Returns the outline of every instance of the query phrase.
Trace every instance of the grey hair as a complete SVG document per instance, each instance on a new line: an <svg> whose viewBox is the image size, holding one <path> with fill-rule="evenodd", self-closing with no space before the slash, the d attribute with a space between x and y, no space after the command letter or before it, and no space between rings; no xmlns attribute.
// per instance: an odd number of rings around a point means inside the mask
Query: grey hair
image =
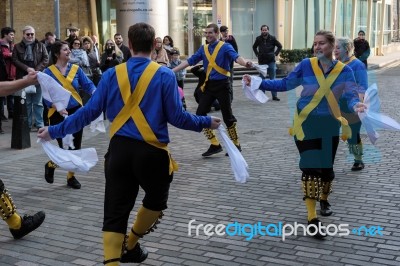
<svg viewBox="0 0 400 266"><path fill-rule="evenodd" d="M351 56L353 54L354 46L353 40L352 40L348 37L337 37L336 40L337 44L341 47L342 47L347 51L349 56Z"/></svg>
<svg viewBox="0 0 400 266"><path fill-rule="evenodd" d="M25 26L22 30L23 34L24 33L28 30L33 30L31 31L35 32L35 30L32 26L29 25Z"/></svg>

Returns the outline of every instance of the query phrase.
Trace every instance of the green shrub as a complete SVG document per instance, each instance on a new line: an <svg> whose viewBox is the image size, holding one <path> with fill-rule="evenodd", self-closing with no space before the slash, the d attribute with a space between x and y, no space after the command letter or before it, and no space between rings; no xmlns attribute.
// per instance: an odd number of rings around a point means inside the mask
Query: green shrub
<svg viewBox="0 0 400 266"><path fill-rule="evenodd" d="M303 49L291 49L293 50L283 49L281 50L279 55L280 59L280 63L297 63L301 61L305 58L309 58L313 56L310 48L307 48Z"/></svg>

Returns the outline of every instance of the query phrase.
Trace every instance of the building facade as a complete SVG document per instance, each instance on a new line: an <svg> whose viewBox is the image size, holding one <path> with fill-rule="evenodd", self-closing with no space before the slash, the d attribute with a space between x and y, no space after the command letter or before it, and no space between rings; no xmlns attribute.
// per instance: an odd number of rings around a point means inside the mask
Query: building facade
<svg viewBox="0 0 400 266"><path fill-rule="evenodd" d="M260 33L260 26L265 24L269 26L271 34L275 35L286 49L311 47L315 32L321 29L331 30L338 36L356 37L359 30L365 30L367 39L371 45L373 54L383 54L392 48L391 44L392 40L398 38L396 34L398 30L398 0L372 0L189 0L98 0L56 1L40 0L35 1L21 0L0 0L0 25L5 26L13 26L17 31L27 24L35 27L38 38L48 31L56 32L55 3L59 3L59 34L61 39L66 38L68 26L72 25L81 28L80 35L96 34L100 36L101 42L113 36L116 32L120 32L127 43L127 30L129 26L140 21L145 21L153 25L158 36L170 35L174 41L174 45L179 48L184 55L191 55L205 42L203 31L207 24L212 23L229 26L230 34L234 35L238 43L240 54L246 58L255 58L252 48L253 41Z"/></svg>

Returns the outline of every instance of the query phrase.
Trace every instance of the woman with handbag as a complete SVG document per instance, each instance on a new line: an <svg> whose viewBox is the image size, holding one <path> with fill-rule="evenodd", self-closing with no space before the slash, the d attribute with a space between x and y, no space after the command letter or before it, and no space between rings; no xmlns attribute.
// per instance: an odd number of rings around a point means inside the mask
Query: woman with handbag
<svg viewBox="0 0 400 266"><path fill-rule="evenodd" d="M48 116L49 120L49 125L54 125L64 121L64 116L72 114L83 106L82 100L79 94L79 88L92 95L96 89L96 88L92 81L87 77L81 68L77 65L69 63L71 52L67 42L63 41L53 43L51 50L52 61L54 64L45 69L44 72L52 77L66 89L72 93L67 107L65 110L58 112L53 107L53 103L46 100L44 100L45 103L49 108ZM54 172L57 165L51 161L50 161L45 164L45 178L48 183L54 183ZM75 177L73 172L68 172L67 177L67 185L75 189L80 189L81 185ZM83 130L80 131L73 134L73 143L76 150L81 149L82 136ZM63 144L62 139L57 139L59 146L63 149Z"/></svg>
<svg viewBox="0 0 400 266"><path fill-rule="evenodd" d="M93 48L94 47L92 39L88 36L84 36L82 39L83 44L83 48L86 52L88 59L89 62L90 76L88 76L93 82L96 85L96 87L101 78L102 72L100 69L100 63L98 59L97 58L96 53Z"/></svg>

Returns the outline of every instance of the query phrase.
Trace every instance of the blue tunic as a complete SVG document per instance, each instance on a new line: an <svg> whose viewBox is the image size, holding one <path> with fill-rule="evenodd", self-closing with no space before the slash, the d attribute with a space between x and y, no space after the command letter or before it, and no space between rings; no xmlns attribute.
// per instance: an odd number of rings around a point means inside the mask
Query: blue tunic
<svg viewBox="0 0 400 266"><path fill-rule="evenodd" d="M218 66L228 71L230 70L230 66L231 62L236 60L240 56L229 43L224 43L220 49L217 56L215 61ZM203 61L204 69L207 69L209 62L204 52L204 45L197 50L198 51L186 60L192 66L197 64L198 62ZM219 73L213 68L209 76L209 80L222 80L228 77ZM212 54L219 41L215 41L215 42L208 45L208 50L212 56Z"/></svg>
<svg viewBox="0 0 400 266"><path fill-rule="evenodd" d="M178 89L175 75L169 68L161 66L154 76L147 89L142 100L139 105L147 121L158 140L162 143L169 143L167 122L179 128L200 132L204 128L210 127L211 123L211 118L207 116L195 116L183 110L181 101L179 97ZM48 128L51 138L58 138L77 131L87 125L101 114L103 110L107 109L107 118L112 122L124 106L117 80L115 68L111 68L104 73L96 91L86 105L70 116L62 123ZM131 57L127 62L128 75L132 92L136 85L144 70L151 61L150 58ZM116 135L129 137L134 139L144 141L135 124L131 118L116 132Z"/></svg>
<svg viewBox="0 0 400 266"><path fill-rule="evenodd" d="M312 68L310 59L307 58L301 61L297 67L286 77L280 80L270 80L264 79L259 88L264 91L286 91L294 89L299 86L304 86L297 104L297 108L299 112L306 106L308 105L319 87L319 85ZM338 103L341 98L346 99L350 110L353 110L354 105L360 101L357 92L357 86L351 67L345 66L342 71L334 82L331 87L332 92ZM324 97L317 106L310 113L311 116L324 116L331 115L331 113L327 99ZM325 79L332 70L338 61L333 61L333 64L325 75Z"/></svg>
<svg viewBox="0 0 400 266"><path fill-rule="evenodd" d="M89 94L92 95L96 88L92 81L88 78L81 68L79 67L77 72L72 82L72 85L79 94L79 89L83 89L85 91ZM66 109L69 109L80 106L80 105L72 96L69 101L68 106ZM62 85L61 83L50 70L51 69L47 68L43 71L50 76L60 84ZM68 74L72 66L72 64L68 63L66 72L68 76ZM49 108L52 107L52 103L46 100L44 100L44 102Z"/></svg>

